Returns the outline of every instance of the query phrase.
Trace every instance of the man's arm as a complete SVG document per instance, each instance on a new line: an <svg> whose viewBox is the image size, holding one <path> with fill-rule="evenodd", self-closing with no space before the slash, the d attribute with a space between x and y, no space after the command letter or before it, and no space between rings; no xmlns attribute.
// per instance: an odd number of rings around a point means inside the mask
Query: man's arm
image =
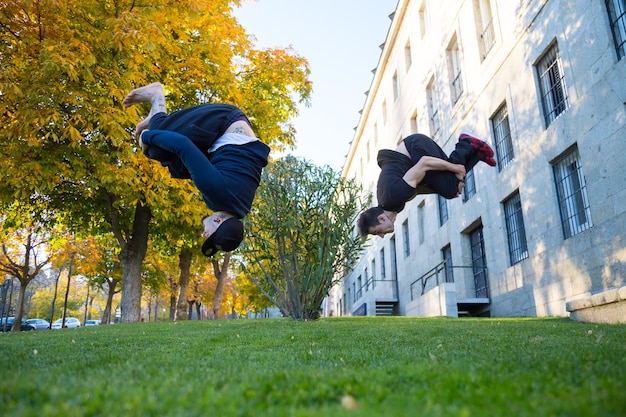
<svg viewBox="0 0 626 417"><path fill-rule="evenodd" d="M462 181L465 177L466 173L465 167L460 164L453 164L442 159L429 156L424 156L411 168L407 171L403 177L403 180L409 185L414 188L423 180L427 171L435 170L438 171L448 171L453 172L458 179Z"/></svg>

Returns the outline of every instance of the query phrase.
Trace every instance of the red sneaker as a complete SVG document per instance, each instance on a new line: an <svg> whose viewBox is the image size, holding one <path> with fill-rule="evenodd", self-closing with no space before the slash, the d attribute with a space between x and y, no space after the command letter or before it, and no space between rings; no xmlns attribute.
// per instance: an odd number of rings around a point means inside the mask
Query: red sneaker
<svg viewBox="0 0 626 417"><path fill-rule="evenodd" d="M464 140L469 141L472 147L476 150L478 155L480 159L486 162L490 165L495 167L495 162L493 160L494 152L492 148L485 142L477 138L467 134L463 133L459 136L459 141ZM491 159L494 163L493 165L484 159Z"/></svg>

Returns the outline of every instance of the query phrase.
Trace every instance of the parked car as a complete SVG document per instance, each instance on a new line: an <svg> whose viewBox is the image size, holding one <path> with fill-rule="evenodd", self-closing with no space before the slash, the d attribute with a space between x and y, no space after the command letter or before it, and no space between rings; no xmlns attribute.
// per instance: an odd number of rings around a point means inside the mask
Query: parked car
<svg viewBox="0 0 626 417"><path fill-rule="evenodd" d="M70 317L66 317L65 320L65 324L64 328L77 328L81 326L81 325L80 321L76 318ZM61 318L52 323L52 329L61 329L63 319Z"/></svg>
<svg viewBox="0 0 626 417"><path fill-rule="evenodd" d="M15 317L2 317L0 320L0 332L6 332L11 331L15 320ZM20 331L28 331L33 330L35 329L33 325L29 324L24 320L22 320Z"/></svg>
<svg viewBox="0 0 626 417"><path fill-rule="evenodd" d="M50 323L46 320L38 318L33 318L35 319L27 319L26 322L27 323L33 326L34 326L34 330L42 330L49 329L50 327Z"/></svg>
<svg viewBox="0 0 626 417"><path fill-rule="evenodd" d="M94 326L99 325L101 324L101 320L86 320L84 325L87 326Z"/></svg>

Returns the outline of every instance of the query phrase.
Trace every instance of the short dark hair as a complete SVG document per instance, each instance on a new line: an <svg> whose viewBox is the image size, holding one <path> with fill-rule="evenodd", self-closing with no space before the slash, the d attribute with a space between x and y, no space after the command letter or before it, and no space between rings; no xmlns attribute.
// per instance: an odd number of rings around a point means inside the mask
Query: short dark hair
<svg viewBox="0 0 626 417"><path fill-rule="evenodd" d="M357 224L361 238L365 238L369 233L369 228L379 224L378 216L379 216L385 212L381 207L377 206L378 207L371 207L361 213L357 221Z"/></svg>
<svg viewBox="0 0 626 417"><path fill-rule="evenodd" d="M211 257L220 251L229 252L234 250L239 246L243 239L244 235L244 230L243 223L238 219L233 217L225 220L219 226L205 241L202 247L202 252L206 257Z"/></svg>

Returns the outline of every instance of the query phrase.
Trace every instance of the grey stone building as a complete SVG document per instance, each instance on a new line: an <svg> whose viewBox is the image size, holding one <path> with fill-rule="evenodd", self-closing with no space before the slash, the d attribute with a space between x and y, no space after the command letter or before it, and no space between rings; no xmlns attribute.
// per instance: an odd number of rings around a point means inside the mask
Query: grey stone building
<svg viewBox="0 0 626 417"><path fill-rule="evenodd" d="M449 154L463 131L488 141L496 152L497 168L481 163L468 173L463 196L449 201L435 195L417 195L397 217L394 234L368 239L368 248L358 264L332 290L324 305L324 315L493 316L569 316L579 320L626 322L626 78L626 0L399 0L380 56L343 169L343 176L358 179L372 194L372 205L376 205L377 150L395 148L404 137L417 132L429 135Z"/></svg>

